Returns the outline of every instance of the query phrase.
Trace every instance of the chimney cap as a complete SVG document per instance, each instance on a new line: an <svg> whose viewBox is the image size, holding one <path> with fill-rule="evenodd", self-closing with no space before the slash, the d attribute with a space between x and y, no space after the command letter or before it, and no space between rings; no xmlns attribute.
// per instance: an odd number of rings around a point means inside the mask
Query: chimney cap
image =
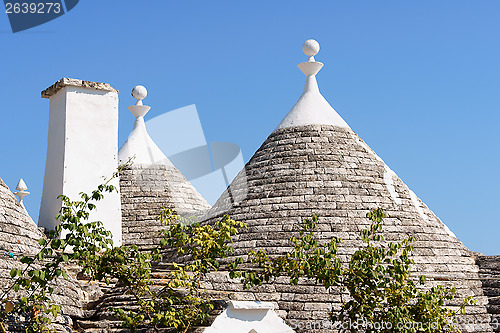
<svg viewBox="0 0 500 333"><path fill-rule="evenodd" d="M98 90L109 91L118 93L119 92L108 83L102 83L82 80L69 78L62 78L46 89L41 92L41 98L49 98L56 94L59 90L67 86L80 87Z"/></svg>

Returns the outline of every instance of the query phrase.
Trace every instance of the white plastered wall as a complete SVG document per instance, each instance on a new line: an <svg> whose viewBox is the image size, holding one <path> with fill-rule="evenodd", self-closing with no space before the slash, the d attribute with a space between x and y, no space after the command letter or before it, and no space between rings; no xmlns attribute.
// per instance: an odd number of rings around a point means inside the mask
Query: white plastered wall
<svg viewBox="0 0 500 333"><path fill-rule="evenodd" d="M92 89L83 87L65 86L55 93L50 99L49 127L47 157L42 198L38 224L48 229L53 229L58 222L55 218L61 206L61 201L56 197L63 194L74 200L79 200L79 192L85 192L89 194L101 184L115 172L118 164L117 160L118 144L118 92ZM104 199L97 203L97 209L90 215L90 221L99 220L103 222L105 227L112 232L115 245L121 245L121 206L119 192L105 193ZM114 179L112 183L119 190L118 179Z"/></svg>

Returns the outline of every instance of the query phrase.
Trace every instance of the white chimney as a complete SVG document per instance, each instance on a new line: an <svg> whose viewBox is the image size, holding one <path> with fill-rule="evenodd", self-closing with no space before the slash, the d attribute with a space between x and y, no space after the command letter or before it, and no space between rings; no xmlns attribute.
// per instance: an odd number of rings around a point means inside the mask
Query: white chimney
<svg viewBox="0 0 500 333"><path fill-rule="evenodd" d="M98 185L103 183L105 178L110 178L117 168L118 136L118 91L108 84L73 79L63 78L41 93L42 97L50 99L49 123L47 157L42 198L39 216L38 225L52 230L59 222L55 218L61 207L61 200L57 198L61 193L67 196L72 200L80 200L79 192L90 194ZM104 199L97 202L97 209L92 212L89 221L101 221L106 229L112 232L115 247L121 245L121 205L119 192L104 193ZM119 184L118 179L114 179L112 183L119 191Z"/></svg>

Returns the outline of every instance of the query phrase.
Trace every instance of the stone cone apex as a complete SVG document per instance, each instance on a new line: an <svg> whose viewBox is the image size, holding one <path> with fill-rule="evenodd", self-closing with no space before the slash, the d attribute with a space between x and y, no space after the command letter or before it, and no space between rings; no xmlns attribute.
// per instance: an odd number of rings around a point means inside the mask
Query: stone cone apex
<svg viewBox="0 0 500 333"><path fill-rule="evenodd" d="M28 188L24 180L21 178L18 183L16 187L16 190L19 191L26 191Z"/></svg>
<svg viewBox="0 0 500 333"><path fill-rule="evenodd" d="M18 183L16 187L17 192L14 193L19 199L20 204L25 208L23 201L24 197L30 194L31 193L27 191L28 189L28 188L23 179L21 178Z"/></svg>
<svg viewBox="0 0 500 333"><path fill-rule="evenodd" d="M0 178L0 213L0 239L0 258L4 251L10 253L35 254L39 249L38 241L43 235L38 228L33 222L22 205ZM21 184L21 180L18 185L18 191L24 191L20 188L27 188L25 185Z"/></svg>
<svg viewBox="0 0 500 333"><path fill-rule="evenodd" d="M148 165L161 164L173 167L173 165L170 161L153 141L147 132L144 120L144 117L150 109L150 107L143 105L142 101L147 95L147 91L145 87L141 86L137 86L133 88L132 94L137 101L136 104L128 107L132 114L136 117L132 131L128 139L120 149L118 155L119 163L123 164L130 160L135 164Z"/></svg>
<svg viewBox="0 0 500 333"><path fill-rule="evenodd" d="M309 56L308 62L299 63L298 67L306 76L306 83L302 95L294 106L287 115L277 127L277 129L290 127L301 126L316 124L326 124L341 127L350 128L342 118L331 106L321 94L317 83L316 76L323 66L323 63L315 61L314 57L319 51L319 43L311 39L304 43L303 48L304 53Z"/></svg>
<svg viewBox="0 0 500 333"><path fill-rule="evenodd" d="M163 224L155 219L163 208L171 209L177 214L191 221L205 214L207 210L211 207L192 185L170 161L148 135L143 118L151 107L143 105L142 101L147 95L147 90L142 86L136 86L131 93L137 100L136 104L128 108L136 118L132 132L128 140L119 151L119 158L121 165L131 159L131 164L126 166L120 173L120 181L122 212L122 233L124 245L135 244L144 249L149 249L160 242L159 231L164 228Z"/></svg>
<svg viewBox="0 0 500 333"><path fill-rule="evenodd" d="M236 205L231 202L231 197L226 190L207 214L210 223L226 214L248 225L234 239L235 256L244 256L251 250L263 249L269 254L274 255L287 252L290 248L289 238L297 233L303 220L317 214L319 219L316 231L319 238L327 240L337 236L344 240L339 246L339 255L344 261L362 245L359 231L370 226L366 215L370 210L381 207L385 213L383 232L386 241L398 241L415 235L413 259L415 276L426 274L429 286L437 284L456 287L459 299L473 294L480 305L466 308L467 314L464 319L482 323L475 327L476 332L491 331L485 305L487 301L483 295L474 259L470 252L436 216L370 148L357 135L346 123L333 121L341 117L319 117L333 110L320 103L321 98L311 74L307 77L306 88L297 104L256 152L231 185L231 192L247 191L247 197ZM328 319L328 309L340 307L339 289L326 294L323 289L302 283L296 288L291 288L287 282L279 280L274 284L252 291L244 292L243 288L232 285L231 291L238 290L239 297L251 299L271 299L279 304L279 309L287 311L287 320L306 321L311 318L311 309L323 309L313 313L316 320ZM229 280L214 284L214 289L225 287ZM311 101L319 102L315 106Z"/></svg>

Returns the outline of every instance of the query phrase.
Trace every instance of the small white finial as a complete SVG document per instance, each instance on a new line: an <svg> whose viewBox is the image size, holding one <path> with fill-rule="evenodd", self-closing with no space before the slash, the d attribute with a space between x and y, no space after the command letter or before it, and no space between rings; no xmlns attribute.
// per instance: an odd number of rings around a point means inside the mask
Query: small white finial
<svg viewBox="0 0 500 333"><path fill-rule="evenodd" d="M28 189L27 186L22 178L21 178L18 183L16 187L16 190L19 191L24 191Z"/></svg>
<svg viewBox="0 0 500 333"><path fill-rule="evenodd" d="M150 109L150 107L148 106L144 106L142 100L146 97L148 93L146 88L145 87L141 85L136 85L132 90L131 95L137 100L135 105L129 106L128 108L136 118L141 118L145 116Z"/></svg>
<svg viewBox="0 0 500 333"><path fill-rule="evenodd" d="M310 40L305 41L302 47L303 52L309 57L309 62L314 62L314 56L318 53L320 49L320 45L317 41L313 39L308 39Z"/></svg>
<svg viewBox="0 0 500 333"><path fill-rule="evenodd" d="M320 49L320 45L317 41L313 39L308 39L310 40L305 41L302 47L303 52L309 57L308 61L299 64L298 66L303 73L307 76L316 75L320 70L323 66L323 63L315 61L314 56L318 53Z"/></svg>
<svg viewBox="0 0 500 333"><path fill-rule="evenodd" d="M19 198L19 201L24 208L23 199L23 198L31 193L26 190L28 189L23 179L21 178L18 183L16 187L17 192L13 193Z"/></svg>
<svg viewBox="0 0 500 333"><path fill-rule="evenodd" d="M133 88L131 93L133 97L137 100L136 105L143 105L142 100L146 98L147 94L147 90L144 86L140 85L138 85Z"/></svg>

